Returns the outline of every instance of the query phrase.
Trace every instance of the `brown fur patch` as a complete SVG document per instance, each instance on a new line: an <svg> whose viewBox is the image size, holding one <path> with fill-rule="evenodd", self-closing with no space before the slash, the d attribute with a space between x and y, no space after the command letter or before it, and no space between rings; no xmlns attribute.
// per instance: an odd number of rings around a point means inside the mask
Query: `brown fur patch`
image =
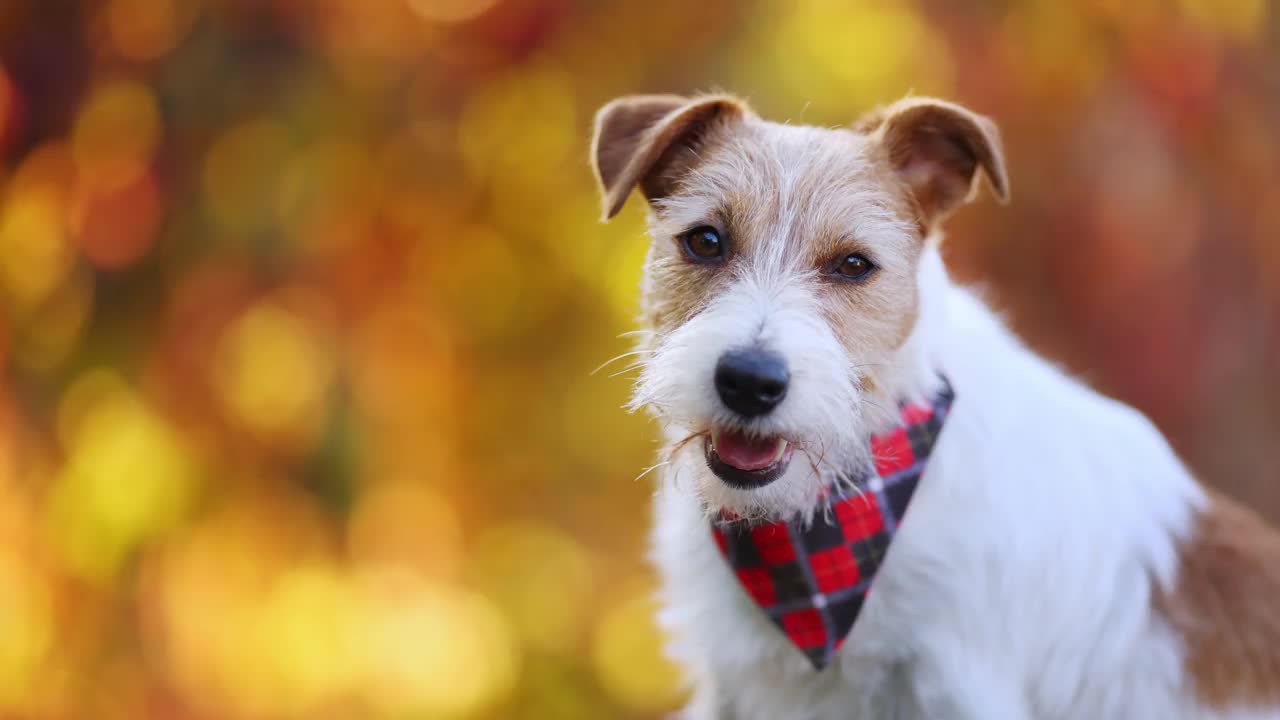
<svg viewBox="0 0 1280 720"><path fill-rule="evenodd" d="M1194 689L1201 702L1218 708L1280 704L1280 535L1255 514L1216 492L1210 496L1211 505L1198 517L1194 533L1181 549L1181 570L1173 592L1155 596L1155 607L1184 639L1186 652L1185 667L1194 682Z"/></svg>

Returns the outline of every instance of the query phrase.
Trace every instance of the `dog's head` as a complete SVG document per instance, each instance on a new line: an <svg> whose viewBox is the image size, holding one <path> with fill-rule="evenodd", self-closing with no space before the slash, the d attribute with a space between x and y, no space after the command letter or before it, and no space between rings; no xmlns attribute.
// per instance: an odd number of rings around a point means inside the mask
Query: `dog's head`
<svg viewBox="0 0 1280 720"><path fill-rule="evenodd" d="M953 210L972 196L978 175L984 173L998 198L1007 196L1007 183L997 131L990 121L954 104L914 97L877 111L848 128L833 129L766 123L732 97L637 96L611 101L597 114L592 152L607 220L618 212L637 185L649 203L650 245L643 291L645 313L654 333L645 344L634 404L650 408L667 424L677 474L686 473L708 506L754 516L787 514L812 508L820 492L867 461L865 438L896 399L882 395L894 382L895 360L916 326L919 309L917 266L931 231Z"/></svg>

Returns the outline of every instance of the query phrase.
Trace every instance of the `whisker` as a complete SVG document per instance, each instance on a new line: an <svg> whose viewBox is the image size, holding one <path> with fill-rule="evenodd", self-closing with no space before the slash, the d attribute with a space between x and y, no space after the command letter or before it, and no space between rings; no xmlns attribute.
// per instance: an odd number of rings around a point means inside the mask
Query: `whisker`
<svg viewBox="0 0 1280 720"><path fill-rule="evenodd" d="M645 469L637 476L633 479L633 483L641 479L657 468L669 465L673 461L669 460L667 461L658 463Z"/></svg>
<svg viewBox="0 0 1280 720"><path fill-rule="evenodd" d="M643 367L643 363L636 363L629 365L622 369L609 375L608 378L615 378L632 371L639 369Z"/></svg>
<svg viewBox="0 0 1280 720"><path fill-rule="evenodd" d="M656 351L644 349L638 349L622 353L607 360L589 373L590 376L594 376L601 370L613 363L624 358L639 355L653 354Z"/></svg>
<svg viewBox="0 0 1280 720"><path fill-rule="evenodd" d="M826 522L832 523L832 505L829 493L822 493L820 496L822 504L821 508L823 513L823 517ZM822 474L818 467L815 463L813 458L808 452L804 452L805 459L814 475L820 478Z"/></svg>
<svg viewBox="0 0 1280 720"><path fill-rule="evenodd" d="M825 447L816 460L807 448L801 448L816 474L823 475L818 466L829 469L837 487L848 489L860 497L866 493L859 485L856 479L848 473L827 461ZM829 496L826 503L830 503Z"/></svg>
<svg viewBox="0 0 1280 720"><path fill-rule="evenodd" d="M668 453L667 462L673 462L676 455L686 446L695 439L708 435L708 431L700 431L691 434L672 445Z"/></svg>

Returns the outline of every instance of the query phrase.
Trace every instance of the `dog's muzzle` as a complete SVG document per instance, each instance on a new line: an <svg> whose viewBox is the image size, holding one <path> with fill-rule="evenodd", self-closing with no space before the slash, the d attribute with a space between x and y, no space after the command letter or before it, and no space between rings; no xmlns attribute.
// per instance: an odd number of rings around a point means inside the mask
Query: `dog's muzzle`
<svg viewBox="0 0 1280 720"><path fill-rule="evenodd" d="M761 417L773 411L785 398L790 380L789 368L783 358L762 348L755 347L728 351L719 359L714 376L716 390L724 406L745 420ZM745 489L762 487L781 477L790 461L792 444L783 437L749 434L735 428L713 429L705 444L706 461L713 473L730 486Z"/></svg>

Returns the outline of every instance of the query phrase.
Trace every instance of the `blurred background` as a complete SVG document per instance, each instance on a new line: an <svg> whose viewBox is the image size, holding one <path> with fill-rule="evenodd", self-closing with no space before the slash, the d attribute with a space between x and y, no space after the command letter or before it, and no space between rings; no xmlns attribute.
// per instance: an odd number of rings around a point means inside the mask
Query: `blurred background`
<svg viewBox="0 0 1280 720"><path fill-rule="evenodd" d="M653 577L643 558L651 480L634 478L649 464L656 434L644 418L623 413L629 378L591 370L629 347L645 240L639 199L604 227L586 159L590 115L618 94L729 89L771 118L836 125L909 91L953 97L996 119L1004 130L1014 193L1007 209L985 199L953 220L946 251L958 277L981 282L1020 333L1075 373L1151 414L1204 479L1280 520L1280 16L1268 0L1133 0L945 2L656 0L4 0L0 18L0 717L22 719L655 718L683 697L651 623Z"/></svg>

